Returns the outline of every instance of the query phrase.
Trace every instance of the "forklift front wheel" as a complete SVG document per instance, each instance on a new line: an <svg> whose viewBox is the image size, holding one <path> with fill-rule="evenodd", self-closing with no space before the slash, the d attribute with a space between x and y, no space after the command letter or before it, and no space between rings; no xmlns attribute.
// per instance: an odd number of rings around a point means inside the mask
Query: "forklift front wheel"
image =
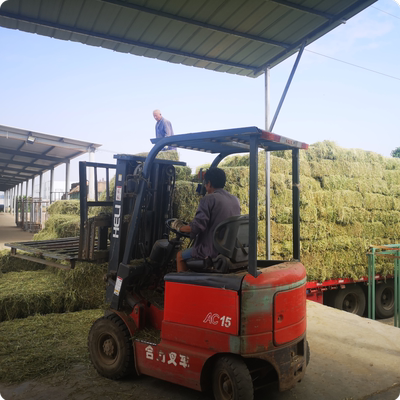
<svg viewBox="0 0 400 400"><path fill-rule="evenodd" d="M250 373L244 361L240 357L232 356L223 356L216 362L213 373L213 393L216 400L250 400L254 398L254 389Z"/></svg>
<svg viewBox="0 0 400 400"><path fill-rule="evenodd" d="M106 317L103 317L95 321L90 330L88 339L88 343L90 358L92 363L99 374L110 379L120 379L134 372L134 361L133 348L129 332L124 322L114 313Z"/></svg>

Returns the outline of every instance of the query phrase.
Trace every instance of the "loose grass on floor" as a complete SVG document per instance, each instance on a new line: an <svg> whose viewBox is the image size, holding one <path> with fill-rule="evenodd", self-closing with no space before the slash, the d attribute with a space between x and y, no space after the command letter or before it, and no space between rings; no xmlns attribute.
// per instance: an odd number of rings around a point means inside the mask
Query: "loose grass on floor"
<svg viewBox="0 0 400 400"><path fill-rule="evenodd" d="M52 373L66 371L74 365L79 364L88 364L87 337L92 323L103 315L103 310L88 310L79 312L60 314L50 314L43 316L38 315L19 320L0 322L0 381L7 383L15 383L37 378Z"/></svg>

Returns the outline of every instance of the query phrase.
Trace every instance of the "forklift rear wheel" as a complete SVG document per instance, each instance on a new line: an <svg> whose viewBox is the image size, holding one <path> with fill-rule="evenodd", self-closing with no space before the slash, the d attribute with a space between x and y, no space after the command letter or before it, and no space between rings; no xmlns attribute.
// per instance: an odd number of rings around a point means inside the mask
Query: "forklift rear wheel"
<svg viewBox="0 0 400 400"><path fill-rule="evenodd" d="M234 356L223 356L216 362L213 373L213 391L215 400L250 400L254 398L254 391L253 384L250 373L245 363L241 358Z"/></svg>
<svg viewBox="0 0 400 400"><path fill-rule="evenodd" d="M131 341L129 332L124 322L115 314L108 315L110 316L100 318L94 322L89 333L88 342L90 357L92 363L99 374L110 379L121 379L134 371L134 367L133 346Z"/></svg>
<svg viewBox="0 0 400 400"><path fill-rule="evenodd" d="M376 318L389 318L393 317L394 313L394 286L393 282L388 282L384 283L376 285Z"/></svg>
<svg viewBox="0 0 400 400"><path fill-rule="evenodd" d="M339 309L361 316L364 314L366 303L365 295L361 287L357 285L350 285L342 289L335 291L335 296L333 300L333 306L338 309Z"/></svg>

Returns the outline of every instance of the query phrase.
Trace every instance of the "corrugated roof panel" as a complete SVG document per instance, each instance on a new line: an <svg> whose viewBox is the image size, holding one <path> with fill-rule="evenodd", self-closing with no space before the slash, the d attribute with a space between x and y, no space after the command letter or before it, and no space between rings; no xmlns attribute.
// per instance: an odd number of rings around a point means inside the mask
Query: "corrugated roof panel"
<svg viewBox="0 0 400 400"><path fill-rule="evenodd" d="M296 46L306 39L310 43L338 25L340 18L348 19L376 0L176 0L7 0L0 9L0 26L9 27L52 37L75 41L129 53L181 63L250 76L257 76L263 67L268 64L272 67L297 51ZM283 42L272 44L265 44L265 40ZM192 62L192 58L197 58L199 62Z"/></svg>
<svg viewBox="0 0 400 400"><path fill-rule="evenodd" d="M45 20L50 21L57 21L59 17L60 13L62 9L62 3L58 2L54 2L42 1L39 13L35 17L39 16Z"/></svg>
<svg viewBox="0 0 400 400"><path fill-rule="evenodd" d="M127 9L120 9L116 17L113 22L112 26L110 27L109 34L113 36L120 36L125 37L128 31L132 26L134 20L135 12L131 10ZM136 11L136 15L138 14Z"/></svg>
<svg viewBox="0 0 400 400"><path fill-rule="evenodd" d="M92 30L95 32L93 28L103 7L105 3L100 1L94 1L90 0L83 2L83 6L76 21L75 26L82 29L88 30Z"/></svg>
<svg viewBox="0 0 400 400"><path fill-rule="evenodd" d="M67 26L75 26L76 23L81 12L83 6L83 2L79 0L71 0L62 2L62 7L59 15L57 21L59 24Z"/></svg>
<svg viewBox="0 0 400 400"><path fill-rule="evenodd" d="M92 28L93 31L106 34L109 33L116 19L120 12L120 9L112 5L105 3L99 13Z"/></svg>

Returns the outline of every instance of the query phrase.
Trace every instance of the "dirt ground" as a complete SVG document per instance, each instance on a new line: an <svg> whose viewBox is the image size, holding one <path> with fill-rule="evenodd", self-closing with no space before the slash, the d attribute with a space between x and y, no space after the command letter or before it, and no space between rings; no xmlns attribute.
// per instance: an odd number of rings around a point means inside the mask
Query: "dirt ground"
<svg viewBox="0 0 400 400"><path fill-rule="evenodd" d="M275 385L256 393L255 399L282 400L400 400L400 329L393 327L393 319L382 322L373 321L314 303L307 302L307 333L311 351L311 359L304 380L290 391L280 393ZM0 400L46 400L50 399L65 400L142 400L208 400L208 396L190 389L145 376L135 377L120 381L113 381L100 377L92 366L77 365L71 370L15 385L6 385L0 382ZM33 235L16 228L12 216L0 214L0 225L1 229L0 246L5 242L29 240Z"/></svg>
<svg viewBox="0 0 400 400"><path fill-rule="evenodd" d="M307 302L308 322L308 339L311 349L311 359L304 380L290 391L280 393L275 385L256 393L255 399L284 400L394 400L400 398L400 329L384 323L369 320L315 303ZM134 377L120 381L113 381L100 377L92 367L79 365L64 373L59 373L44 378L9 386L0 383L0 393L5 400L46 400L50 399L65 400L137 400L141 399L156 400L208 400L208 396L199 392L146 376Z"/></svg>

